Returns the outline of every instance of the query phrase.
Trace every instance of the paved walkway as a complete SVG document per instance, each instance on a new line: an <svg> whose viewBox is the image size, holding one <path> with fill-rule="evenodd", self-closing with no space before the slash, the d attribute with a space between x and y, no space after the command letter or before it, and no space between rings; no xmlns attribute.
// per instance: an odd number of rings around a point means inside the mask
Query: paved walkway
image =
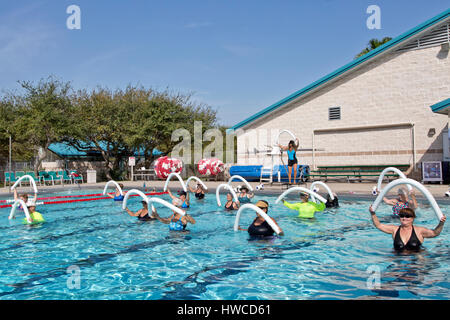
<svg viewBox="0 0 450 320"><path fill-rule="evenodd" d="M373 188L376 184L376 182L365 182L361 183L357 182L351 183L327 182L327 184L333 192L339 195L369 196L373 198L371 193ZM75 188L88 189L98 189L99 193L102 192L105 185L105 181L100 183L90 184L85 183L80 185L74 185L70 184L50 186L38 186L38 190L46 192L69 190ZM447 200L450 204L450 198L445 197L445 192L450 188L446 185L434 184L425 184L425 186L433 195L438 200ZM285 190L286 190L286 185L282 186L279 184L274 184L271 186L268 184L264 184L264 191L255 191L258 193L274 193L279 194ZM145 187L150 191L154 186L158 192L162 190L166 181L145 181ZM144 181L121 181L126 189L136 188L143 189ZM204 181L210 190L215 191L218 185L227 182L221 181ZM176 190L181 188L178 180L175 177L169 184L170 190ZM0 196L4 197L12 194L8 187L0 188ZM250 183L254 189L260 182L250 182ZM312 184L308 182L309 183L298 185L308 188ZM232 185L243 185L243 182L235 181ZM421 198L421 193L416 191L417 198ZM391 194L395 193L397 189L395 187ZM322 186L321 191L322 193L324 191ZM28 186L25 190L29 190Z"/></svg>

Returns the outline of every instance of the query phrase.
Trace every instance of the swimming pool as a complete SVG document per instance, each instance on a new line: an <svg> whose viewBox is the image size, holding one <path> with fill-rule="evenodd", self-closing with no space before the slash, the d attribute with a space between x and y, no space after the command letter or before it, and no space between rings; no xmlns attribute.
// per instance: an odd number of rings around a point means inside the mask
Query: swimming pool
<svg viewBox="0 0 450 320"><path fill-rule="evenodd" d="M272 299L276 300L323 299L367 299L380 297L386 299L450 299L449 264L449 236L446 226L439 237L425 240L423 252L399 256L393 252L391 236L378 231L371 223L368 207L372 202L340 198L340 208L318 213L314 221L305 221L296 217L296 213L281 205L275 205L276 196L256 195L254 201L265 198L270 204L269 211L284 231L285 236L268 241L249 241L248 232L233 232L235 213L228 213L217 207L214 193L210 192L204 200L192 199L189 212L198 222L194 225L188 225L189 233L170 232L168 226L157 221L140 222L123 211L120 202L105 200L39 206L36 210L42 213L47 222L43 225L30 227L20 223L24 213L18 213L18 218L12 221L8 220L9 208L0 209L0 299L198 299L207 300L230 299ZM422 203L415 224L432 228L437 225L437 220L429 204ZM390 222L390 207L383 204L377 212L382 222ZM253 211L243 211L240 226L247 228L255 216ZM78 190L61 193L45 194L45 196L96 193L103 190ZM138 196L129 199L129 208L135 212L141 207ZM168 209L156 204L159 213L163 218L169 215ZM440 204L444 214L450 208L449 204ZM166 194L163 199L170 200Z"/></svg>

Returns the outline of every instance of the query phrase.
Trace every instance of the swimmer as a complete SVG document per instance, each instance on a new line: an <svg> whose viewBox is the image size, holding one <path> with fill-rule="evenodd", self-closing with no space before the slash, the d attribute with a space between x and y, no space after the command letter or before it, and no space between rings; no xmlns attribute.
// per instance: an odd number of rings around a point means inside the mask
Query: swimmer
<svg viewBox="0 0 450 320"><path fill-rule="evenodd" d="M231 193L227 193L226 198L227 196L227 201L224 206L226 210L238 210L239 208L239 200L238 202L234 202L233 199L233 197Z"/></svg>
<svg viewBox="0 0 450 320"><path fill-rule="evenodd" d="M135 213L128 209L128 207L126 208L125 209L130 216L137 217L139 221L151 221L156 220L156 217L154 215L154 213L155 211L152 212L152 215L149 215L148 206L146 201L141 201L143 208L139 210Z"/></svg>
<svg viewBox="0 0 450 320"><path fill-rule="evenodd" d="M301 202L299 203L288 203L287 201L283 200L283 204L290 209L297 210L299 214L298 213L298 217L303 218L314 218L314 216L315 212L322 211L324 210L326 206L325 203L319 202L321 203L316 203L311 201L307 201L309 200L309 194L307 193L301 192L300 194L300 198Z"/></svg>
<svg viewBox="0 0 450 320"><path fill-rule="evenodd" d="M238 196L239 203L241 204L250 203L252 198L254 197L254 193L253 192L249 192L248 188L244 186L240 188L240 192Z"/></svg>
<svg viewBox="0 0 450 320"><path fill-rule="evenodd" d="M189 191L194 193L196 199L197 198L199 200L204 198L205 196L205 189L204 189L202 184L198 182L195 189L189 186Z"/></svg>
<svg viewBox="0 0 450 320"><path fill-rule="evenodd" d="M332 201L329 193L327 196L327 200L326 205L325 203L326 208L335 208L339 207L339 202L336 194L334 192L333 194L334 198Z"/></svg>
<svg viewBox="0 0 450 320"><path fill-rule="evenodd" d="M194 218L187 214L183 216L178 213L174 211L173 212L173 213L170 217L166 218L161 218L155 209L153 212L153 216L161 222L166 223L164 224L169 224L169 230L174 231L185 231L185 229L188 223L195 224L196 222ZM175 206L177 201L175 199L172 202Z"/></svg>
<svg viewBox="0 0 450 320"><path fill-rule="evenodd" d="M244 229L238 226L238 230L244 231L248 231L249 235L253 237L268 237L273 236L275 232L265 219L256 211L256 217L248 229ZM255 205L262 210L268 215L268 210L269 206L268 202L264 200L259 200ZM272 217L273 222L281 229L279 235L284 235L283 231L278 225Z"/></svg>
<svg viewBox="0 0 450 320"><path fill-rule="evenodd" d="M44 218L43 217L40 212L35 211L36 207L34 201L30 201L27 205L27 206L31 220L32 220L31 224L36 224L45 222ZM29 224L26 218L25 218L21 221L25 224ZM15 217L12 218L15 219Z"/></svg>
<svg viewBox="0 0 450 320"><path fill-rule="evenodd" d="M282 151L287 151L288 157L288 176L289 182L287 183L291 184L291 179L292 167L294 167L294 176L293 180L295 185L295 181L297 173L297 168L298 160L296 156L296 152L299 146L299 140L300 139L296 138L296 142L295 144L294 140L289 141L289 142L288 146L283 146L279 144L278 145Z"/></svg>
<svg viewBox="0 0 450 320"><path fill-rule="evenodd" d="M176 205L184 209L189 208L190 204L189 199L189 193L187 193L184 191L179 191L178 193L179 197L174 196L171 192L170 189L167 189L167 191L172 200L178 199L179 201L176 201L177 204ZM180 205L180 200L181 202L181 204Z"/></svg>
<svg viewBox="0 0 450 320"><path fill-rule="evenodd" d="M35 203L37 199L37 193L34 193L34 195L33 199L29 199L29 198L28 194L24 194L18 195L16 188L14 190L14 201L20 200L24 201L27 205L28 200L31 203ZM19 209L23 210L24 209L20 206L19 205Z"/></svg>
<svg viewBox="0 0 450 320"><path fill-rule="evenodd" d="M116 186L116 190L114 195L108 194L107 195L111 198L115 200L113 201L123 201L124 199L124 195L121 195L120 191ZM118 183L119 187L121 188L123 193L125 194L125 192L123 192L123 189L124 187L122 183Z"/></svg>
<svg viewBox="0 0 450 320"><path fill-rule="evenodd" d="M410 203L409 201L408 194L407 190L404 188L399 188L398 191L398 197L395 199L389 199L385 197L383 197L383 201L387 204L393 206L392 210L394 215L397 217L401 209L406 208L410 208L414 210L416 210L418 206L414 191L412 189L409 193L411 197L412 201Z"/></svg>
<svg viewBox="0 0 450 320"><path fill-rule="evenodd" d="M400 226L381 224L371 205L369 209L374 226L381 231L392 235L394 248L397 252L410 251L419 251L422 244L425 238L433 238L439 236L443 228L446 218L444 214L439 223L435 229L431 230L423 227L413 226L414 219L416 216L414 210L410 208L406 208L400 209L398 215L400 219Z"/></svg>

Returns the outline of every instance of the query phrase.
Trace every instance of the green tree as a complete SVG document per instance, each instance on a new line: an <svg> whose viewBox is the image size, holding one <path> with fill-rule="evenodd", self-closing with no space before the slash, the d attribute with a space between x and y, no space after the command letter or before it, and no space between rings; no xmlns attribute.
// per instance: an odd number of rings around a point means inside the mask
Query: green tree
<svg viewBox="0 0 450 320"><path fill-rule="evenodd" d="M167 155L177 142L171 141L172 132L179 128L184 128L193 133L193 121L202 120L208 128L216 122L216 113L209 107L192 102L189 95L175 94L168 91L159 92L141 87L129 86L123 90L119 89L112 91L106 88L98 88L90 92L83 90L74 95L73 100L75 111L71 120L71 131L64 140L81 151L95 151L100 152L105 162L107 171L106 175L108 179L118 178L120 171L120 165L130 156L137 152L144 153L144 163L148 167L154 159L153 150L158 149Z"/></svg>
<svg viewBox="0 0 450 320"><path fill-rule="evenodd" d="M358 54L355 58L356 59L364 55L382 45L388 42L393 39L390 37L384 37L384 38L380 40L376 39L375 38L370 40L367 47Z"/></svg>
<svg viewBox="0 0 450 320"><path fill-rule="evenodd" d="M52 77L46 79L42 79L36 84L32 82L24 81L18 82L24 91L23 95L15 95L14 108L15 118L10 129L12 130L14 142L27 146L29 151L35 155L34 166L36 176L42 161L46 157L48 148L51 144L60 140L62 136L66 133L68 124L68 116L72 111L69 95L71 88L70 83L63 82Z"/></svg>
<svg viewBox="0 0 450 320"><path fill-rule="evenodd" d="M112 91L106 88L98 88L91 91L83 90L78 91L72 98L72 103L74 106L74 112L70 118L70 129L63 140L67 142L78 150L86 152L93 151L100 152L105 163L106 175L108 179L118 179L120 174L120 164L123 159L133 154L133 146L128 145L127 140L132 133L132 123L130 120L136 110L135 105L126 103L124 97L124 92L120 90Z"/></svg>

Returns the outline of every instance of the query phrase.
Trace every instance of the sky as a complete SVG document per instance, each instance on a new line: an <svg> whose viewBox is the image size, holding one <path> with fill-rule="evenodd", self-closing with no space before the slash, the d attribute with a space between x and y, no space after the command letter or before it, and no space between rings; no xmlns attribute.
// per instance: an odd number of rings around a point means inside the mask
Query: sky
<svg viewBox="0 0 450 320"><path fill-rule="evenodd" d="M450 8L449 0L288 0L130 0L126 1L84 0L30 0L12 1L0 0L0 94L20 89L17 81L37 81L52 75L64 81L70 81L75 89L101 87L124 88L129 84L191 94L194 101L208 105L218 111L219 124L232 126L353 60L372 38L395 37ZM366 12L369 5L378 5L381 13L381 29L368 29L366 22L372 14ZM72 14L65 12L70 5L77 5L81 11L80 29L68 29L66 22Z"/></svg>

